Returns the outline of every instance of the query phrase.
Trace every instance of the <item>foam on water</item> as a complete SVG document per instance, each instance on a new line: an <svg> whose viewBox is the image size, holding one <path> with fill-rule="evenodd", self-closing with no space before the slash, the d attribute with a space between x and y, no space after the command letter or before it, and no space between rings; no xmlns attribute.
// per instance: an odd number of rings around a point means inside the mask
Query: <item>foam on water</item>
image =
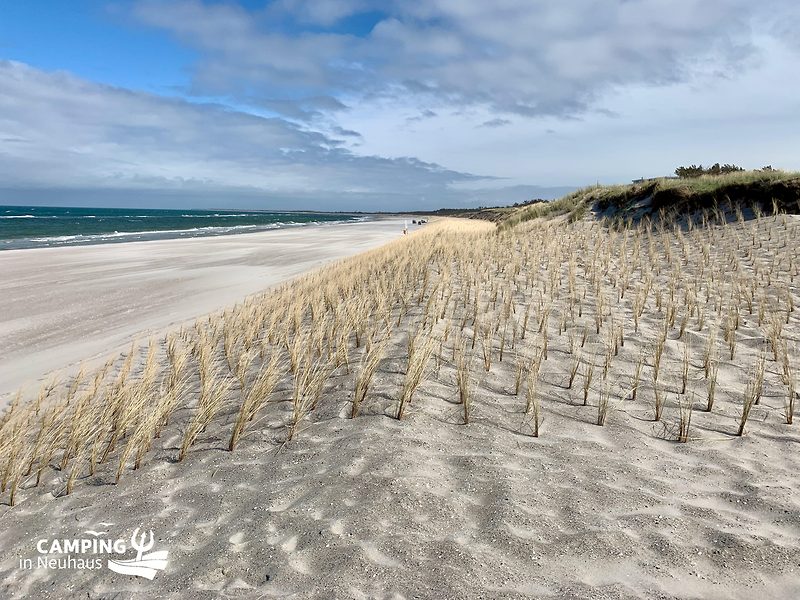
<svg viewBox="0 0 800 600"><path fill-rule="evenodd" d="M0 250L13 249L108 243L237 234L291 227L365 221L368 217L349 214L323 213L244 211L226 211L123 209L48 207L29 207L5 207L0 218Z"/></svg>

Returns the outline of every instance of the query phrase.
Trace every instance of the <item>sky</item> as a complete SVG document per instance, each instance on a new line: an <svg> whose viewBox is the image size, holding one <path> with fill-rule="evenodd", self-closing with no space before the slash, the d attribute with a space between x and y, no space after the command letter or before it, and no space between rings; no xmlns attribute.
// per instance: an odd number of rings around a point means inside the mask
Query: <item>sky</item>
<svg viewBox="0 0 800 600"><path fill-rule="evenodd" d="M343 210L397 210L508 204L535 198L554 198L580 186L667 175L682 164L734 163L749 168L800 169L800 5L794 0L575 0L560 3L546 0L286 0L231 2L195 0L114 2L41 0L36 2L0 2L0 204Z"/></svg>

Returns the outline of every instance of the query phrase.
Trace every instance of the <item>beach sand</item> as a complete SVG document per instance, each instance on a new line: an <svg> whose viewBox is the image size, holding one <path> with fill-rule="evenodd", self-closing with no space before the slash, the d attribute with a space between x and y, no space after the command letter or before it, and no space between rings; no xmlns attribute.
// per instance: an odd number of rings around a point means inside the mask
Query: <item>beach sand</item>
<svg viewBox="0 0 800 600"><path fill-rule="evenodd" d="M179 598L460 599L670 599L797 598L800 591L800 508L796 493L798 436L787 436L777 424L759 425L756 435L683 445L654 437L646 409L634 403L615 413L609 427L594 426L591 411L562 395L548 398L544 435L538 440L515 432L520 420L518 400L503 391L480 395L472 425L463 426L448 389L450 373L423 387L406 422L385 416L400 379L383 376L362 419L343 418L350 387L339 386L327 394L325 415L283 450L270 438L280 425L272 418L236 452L228 453L212 440L179 465L172 464L176 439L169 438L145 466L112 486L108 476L92 477L67 497L41 495L2 513L0 532L0 596L12 598ZM169 551L169 566L152 581L101 570L21 570L20 558L37 559L36 540L87 537L84 531L102 528L110 536L128 539L136 527L154 530L156 550ZM207 438L213 440L226 434L215 429Z"/></svg>
<svg viewBox="0 0 800 600"><path fill-rule="evenodd" d="M22 385L32 393L54 370L66 375L80 363L118 352L134 339L233 304L247 296L333 260L361 252L402 236L403 219L381 219L359 223L293 228L250 234L186 239L10 251L0 252L0 395L0 407Z"/></svg>
<svg viewBox="0 0 800 600"><path fill-rule="evenodd" d="M72 493L64 494L68 470L48 468L40 488L27 477L15 507L0 506L0 598L339 598L658 599L797 598L800 593L800 494L797 426L783 421L784 392L778 363L768 360L764 396L752 411L744 437L735 434L751 367L758 358L764 333L752 315L742 310L735 361L721 356L716 405L710 413L702 410L707 390L700 355L712 328L712 301L702 332L693 318L683 335L671 328L659 382L666 399L661 420L653 419L654 387L643 376L637 400L626 387L639 357L652 351L668 309L656 310L652 298L635 334L628 326L626 341L610 368L611 402L605 425L597 426L606 335L592 331L590 294L584 307L588 337L582 355L598 367L588 403L581 401L585 364L574 386L567 386L568 370L576 354L570 346L584 326L557 333L558 318L550 318L549 357L542 362L537 387L543 414L540 437L532 438L524 391L513 391L516 367L541 351L542 337L533 318L526 337L484 371L478 340L471 368L475 386L470 422L465 425L456 383L457 369L449 346L435 359L402 420L394 419L407 368L408 338L429 310L414 293L402 324L396 327L359 416L349 419L360 348L330 376L318 405L292 440L285 438L292 413L292 381L284 379L253 423L245 440L232 453L226 450L238 403L226 403L179 465L175 460L194 403L181 407L155 441L140 469L127 468L116 486L114 458L89 476L84 469ZM19 560L39 558L37 540L86 538L90 529L127 540L136 527L154 531L154 551L168 551L168 566L151 581L107 570L23 568ZM482 294L481 319L491 315L490 289L508 255L492 254L473 237L491 275ZM769 222L759 232L772 238L759 255L786 248L800 221L768 234ZM675 440L683 396L696 404L687 444ZM716 265L738 239L750 239L749 230L731 228L710 251ZM529 233L546 249L562 243L570 229ZM692 346L688 394L680 394L682 348ZM784 333L796 345L800 314L791 312ZM542 253L533 252L527 269L547 283L539 264ZM689 252L682 272L693 273L701 252ZM672 271L664 268L654 282L662 290ZM494 235L487 241L503 250L504 238ZM621 314L633 304L630 293L618 308ZM594 241L590 224L576 231ZM565 315L566 294L554 305ZM393 247L400 255L413 238ZM677 240L671 250L678 260L681 246Z"/></svg>

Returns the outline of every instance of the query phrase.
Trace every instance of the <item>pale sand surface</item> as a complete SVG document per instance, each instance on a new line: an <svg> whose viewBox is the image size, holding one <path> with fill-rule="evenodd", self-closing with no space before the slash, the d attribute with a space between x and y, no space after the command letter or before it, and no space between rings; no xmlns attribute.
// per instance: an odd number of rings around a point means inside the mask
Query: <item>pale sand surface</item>
<svg viewBox="0 0 800 600"><path fill-rule="evenodd" d="M396 391L402 380L402 347L382 367L378 387L358 420L346 419L351 383L345 377L326 393L325 408L312 426L281 451L278 444L289 407L273 413L236 453L223 451L228 428L210 430L203 444L180 465L171 464L179 441L175 430L145 466L113 485L112 471L86 480L68 497L43 494L0 514L0 597L19 598L370 598L637 599L793 599L800 591L800 501L796 495L798 435L775 422L755 425L751 436L733 439L726 430L735 427L733 416L705 442L679 444L656 437L648 406L634 401L617 407L606 428L593 425L594 407L581 407L577 392L547 383L547 414L541 439L518 434L521 400L508 394L511 364L496 370L475 405L473 423L464 427L452 391L452 369L424 385L406 421L391 419ZM136 526L154 530L156 550L169 550L169 567L152 581L115 574L104 568L94 572L18 569L19 558L36 558L35 540L80 537L100 523L112 536L128 537ZM714 422L698 412L698 428Z"/></svg>
<svg viewBox="0 0 800 600"><path fill-rule="evenodd" d="M784 396L777 365L769 363L764 398L752 411L745 437L734 436L743 392L763 334L752 316L743 312L736 360L721 360L716 406L710 414L701 409L706 385L697 354L692 359L689 387L697 399L689 444L676 443L681 349L686 339L701 350L710 327L698 332L692 323L681 341L672 330L666 348L661 384L668 397L662 421L653 421L653 390L645 378L636 401L616 387L606 425L597 427L597 389L583 406L580 379L571 389L565 384L570 360L568 335L553 333L538 383L544 415L541 437L534 439L524 424L524 395L513 394L515 360L511 353L485 373L478 359L474 367L477 386L470 424L464 425L449 350L422 384L402 422L392 418L405 371L407 335L425 307L412 302L408 321L396 330L359 418L348 419L354 375L341 368L330 378L319 405L296 438L286 444L286 425L291 413L291 382L282 382L245 441L233 453L224 450L237 409L228 404L180 465L174 462L181 439L184 408L156 442L145 463L114 484L114 460L79 481L70 496L62 495L65 473L51 473L40 489L27 484L17 507L0 509L0 598L332 598L675 599L791 599L800 597L800 433L781 419ZM152 581L108 571L19 569L19 558L37 558L36 540L85 537L84 531L101 528L113 537L127 537L137 526L154 530L156 550L169 551L169 566ZM645 311L638 334L630 334L613 367L614 381L625 380L659 331L663 313ZM584 352L602 356L605 338L590 331ZM787 339L796 344L800 314L794 313L787 324ZM534 324L521 347L533 349L539 341Z"/></svg>
<svg viewBox="0 0 800 600"><path fill-rule="evenodd" d="M355 254L397 238L402 233L403 219L382 219L360 223L304 227L241 235L44 249L9 250L0 254L0 406L23 384L32 393L46 374L118 350L140 334L156 331L232 304L252 294L332 260Z"/></svg>

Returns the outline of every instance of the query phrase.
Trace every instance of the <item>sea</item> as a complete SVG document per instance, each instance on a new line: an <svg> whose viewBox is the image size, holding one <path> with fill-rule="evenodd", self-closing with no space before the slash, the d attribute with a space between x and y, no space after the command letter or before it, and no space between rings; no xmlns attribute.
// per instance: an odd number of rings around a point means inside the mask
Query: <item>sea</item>
<svg viewBox="0 0 800 600"><path fill-rule="evenodd" d="M185 210L155 209L0 206L0 250L96 244L225 235L256 232L292 227L364 221L368 216L340 213L296 212L275 212L240 210Z"/></svg>

